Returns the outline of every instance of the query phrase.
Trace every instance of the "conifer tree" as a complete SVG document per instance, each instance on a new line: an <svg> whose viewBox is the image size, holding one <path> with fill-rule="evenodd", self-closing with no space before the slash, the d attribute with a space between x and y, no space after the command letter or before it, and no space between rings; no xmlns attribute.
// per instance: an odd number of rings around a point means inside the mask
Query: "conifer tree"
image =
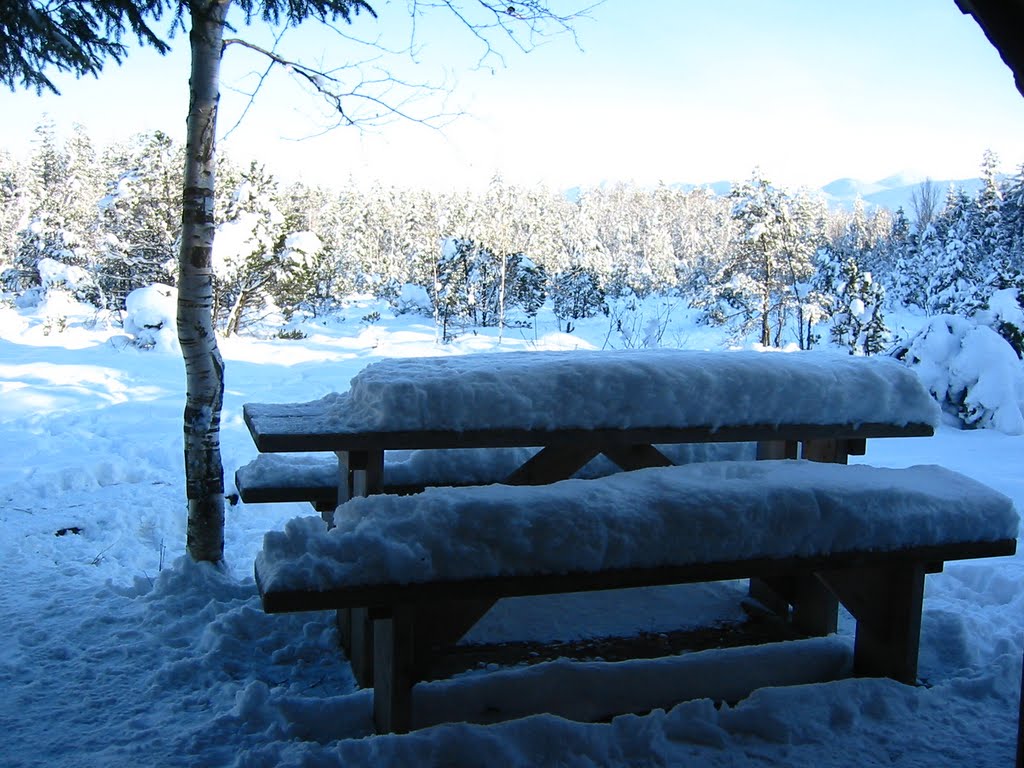
<svg viewBox="0 0 1024 768"><path fill-rule="evenodd" d="M223 325L226 335L232 335L261 318L271 294L271 286L280 270L295 263L290 260L288 266L281 262L281 250L284 245L284 217L276 203L276 181L254 160L234 192L223 222L218 228L219 247L214 254L214 267L216 275L216 316Z"/></svg>
<svg viewBox="0 0 1024 768"><path fill-rule="evenodd" d="M122 306L125 296L134 289L157 283L173 284L175 279L175 254L181 227L181 196L184 149L164 132L155 132L137 137L130 145L121 148L118 164L122 167L108 185L108 192L99 205L105 245L103 273L104 289L114 306Z"/></svg>

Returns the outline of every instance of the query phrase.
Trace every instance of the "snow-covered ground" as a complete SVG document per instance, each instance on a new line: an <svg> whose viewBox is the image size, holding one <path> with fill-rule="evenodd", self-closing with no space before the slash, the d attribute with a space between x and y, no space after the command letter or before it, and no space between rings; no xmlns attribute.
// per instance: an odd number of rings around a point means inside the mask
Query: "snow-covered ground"
<svg viewBox="0 0 1024 768"><path fill-rule="evenodd" d="M356 690L349 667L338 654L332 618L329 614L264 615L250 574L265 533L308 511L304 504L229 507L224 572L183 559L185 518L180 427L184 367L175 352L127 347L121 328L87 327L86 318L52 301L35 311L0 309L0 580L4 630L0 635L0 764L7 766L240 766L576 765L1006 766L1013 760L1024 632L1024 556L953 564L927 580L918 688L883 680L852 680L760 689L734 706L715 707L706 697L647 714L587 724L544 714L493 725L446 724L402 736L371 736L370 693ZM344 318L306 327L305 340L233 338L221 343L228 365L223 440L226 474L256 455L241 417L242 403L313 400L340 388L369 363L388 357L547 349L590 349L620 343L603 317L584 322L569 336L544 319L536 328L467 334L439 348L431 322L418 316L392 317L384 306L354 305ZM616 597L589 595L503 602L473 632L473 640L571 640L620 632L659 632L740 618L741 584L649 589ZM624 702L640 687L685 677L697 697L771 665L748 652L598 670L561 660L525 671L480 669L446 684L424 685L418 695L438 710L458 699L505 689L509 709L526 703L533 681L544 677L570 692L601 679ZM936 463L990 485L1024 507L1024 439L989 430L961 431L944 425L933 438L872 441L862 462L893 467ZM680 309L663 339L693 349L721 349L721 335L692 323ZM838 664L850 642L848 618L838 638L787 649L802 658ZM373 325L359 320L375 309L383 318Z"/></svg>

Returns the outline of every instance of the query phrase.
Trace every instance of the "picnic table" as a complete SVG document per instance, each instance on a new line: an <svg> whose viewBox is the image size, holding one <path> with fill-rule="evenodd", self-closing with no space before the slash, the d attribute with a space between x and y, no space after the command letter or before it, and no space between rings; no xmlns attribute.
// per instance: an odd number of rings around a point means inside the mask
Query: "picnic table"
<svg viewBox="0 0 1024 768"><path fill-rule="evenodd" d="M838 463L865 452L866 439L931 435L939 411L914 374L896 361L805 353L646 350L603 352L534 352L385 360L368 366L353 379L347 391L305 403L244 405L244 417L255 444L264 455L316 452L331 456L336 489L326 496L324 517L330 523L335 506L353 498L390 490L386 456L395 451L434 451L467 461L467 452L531 447L523 462L504 469L490 481L513 485L543 485L569 478L602 454L623 471L673 465L671 447L688 444L755 442L757 459L799 458ZM355 609L338 612L343 641L361 685L373 682L373 622L367 610ZM811 584L804 587L817 591L817 599L804 601L800 622L818 635L835 630L836 600ZM776 593L793 591L794 584L771 584L754 580L751 593L770 606L785 612L787 600ZM260 459L251 466L248 478L262 478L262 490L279 485L285 499L291 480L284 473L260 472ZM451 635L465 633L489 606L483 605L459 619L447 618ZM458 484L459 466L452 466L443 481L422 477L418 486ZM247 484L238 483L244 500Z"/></svg>
<svg viewBox="0 0 1024 768"><path fill-rule="evenodd" d="M338 504L353 496L376 492L388 481L384 474L384 452L401 450L533 447L541 449L503 479L512 484L543 484L568 477L602 453L624 470L673 464L656 445L758 441L761 458L802 457L844 462L848 455L863 454L866 438L931 435L938 410L913 373L894 361L823 355L740 352L717 353L668 350L626 352L536 352L387 360L368 366L353 379L349 391L310 402L291 404L245 404L242 413L258 450L263 453L328 452L338 457Z"/></svg>

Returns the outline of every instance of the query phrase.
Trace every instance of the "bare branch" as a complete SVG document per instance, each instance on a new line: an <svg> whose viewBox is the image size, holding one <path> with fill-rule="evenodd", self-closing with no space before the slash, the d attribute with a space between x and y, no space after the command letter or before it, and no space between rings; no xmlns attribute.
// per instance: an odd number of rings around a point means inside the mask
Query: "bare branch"
<svg viewBox="0 0 1024 768"><path fill-rule="evenodd" d="M263 72L259 74L257 84L255 88L252 92L248 93L249 99L241 114L237 120L228 130L223 137L225 139L229 138L234 131L238 128L254 104L257 96L261 90L264 83L272 70L275 62L271 61ZM284 26L276 36L274 40L274 45L272 50L276 51L288 28ZM231 41L225 41L225 46Z"/></svg>
<svg viewBox="0 0 1024 768"><path fill-rule="evenodd" d="M369 63L351 64L331 70L320 69L285 58L275 50L267 49L242 39L225 39L225 45L237 45L260 54L270 60L266 73L261 76L257 91L274 65L278 65L305 86L324 99L338 119L333 125L323 131L310 134L307 138L320 135L341 126L362 127L369 124L378 125L393 119L401 119L437 128L438 121L455 117L454 114L440 113L424 116L414 115L407 107L427 93L445 91L443 87L420 83L407 82L382 71L379 77L366 77L362 72L362 65ZM359 79L353 83L345 83L337 73L359 71ZM360 107L369 107L370 113L361 112Z"/></svg>
<svg viewBox="0 0 1024 768"><path fill-rule="evenodd" d="M413 19L413 37L410 48L415 44L415 21L418 15L430 9L446 8L481 44L483 49L477 65L483 67L489 59L497 59L503 67L506 61L492 40L492 34L499 34L522 52L526 53L540 45L548 38L564 34L571 36L577 48L581 48L575 29L575 23L589 16L590 12L605 1L599 0L588 6L563 14L553 12L544 0L525 0L517 3L476 0L475 6L481 15L471 15L458 0L409 0L411 15Z"/></svg>

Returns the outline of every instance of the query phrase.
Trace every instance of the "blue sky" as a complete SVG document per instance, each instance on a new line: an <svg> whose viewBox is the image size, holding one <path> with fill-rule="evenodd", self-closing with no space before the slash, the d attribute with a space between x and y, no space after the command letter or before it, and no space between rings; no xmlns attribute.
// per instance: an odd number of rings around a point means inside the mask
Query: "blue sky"
<svg viewBox="0 0 1024 768"><path fill-rule="evenodd" d="M819 186L844 175L871 181L903 171L944 179L975 175L984 148L996 150L1008 172L1024 161L1024 103L1007 69L971 18L961 14L952 0L861 0L842 4L817 0L742 0L643 2L608 0L576 25L579 48L568 37L554 38L527 55L499 42L505 62L493 58L478 66L482 48L449 17L433 14L418 25L418 56L386 57L379 62L407 79L454 84L444 104L435 96L414 106L426 115L441 110L465 114L439 131L401 122L369 130L340 129L304 142L294 139L318 133L324 125L323 110L285 74L275 75L241 125L221 146L240 160L256 155L281 177L336 183L348 178L444 188L482 184L496 172L511 181L559 188L608 180L705 182L746 177L756 164L780 184ZM179 34L169 57L136 50L122 68L111 64L99 80L60 79L61 98L22 93L0 93L0 147L24 148L45 112L64 128L77 120L101 143L156 127L183 139L187 104L188 38ZM304 27L286 34L282 50L336 66L368 57L367 49L333 34ZM226 54L222 83L221 134L234 124L248 100L243 94L260 64L253 56L233 47ZM381 38L388 47L401 48L409 41L408 5L378 1L379 21L359 17L351 32ZM265 29L239 30L267 45L270 39Z"/></svg>

